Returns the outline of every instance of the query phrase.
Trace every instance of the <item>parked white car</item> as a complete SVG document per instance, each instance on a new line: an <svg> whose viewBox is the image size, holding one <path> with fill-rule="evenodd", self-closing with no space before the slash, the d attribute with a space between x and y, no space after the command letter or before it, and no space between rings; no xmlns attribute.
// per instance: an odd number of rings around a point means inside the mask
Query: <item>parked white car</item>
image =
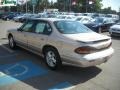
<svg viewBox="0 0 120 90"><path fill-rule="evenodd" d="M120 36L120 22L110 27L109 32L111 36Z"/></svg>
<svg viewBox="0 0 120 90"><path fill-rule="evenodd" d="M57 69L61 66L63 62L69 63L73 65L76 65L82 67L86 67L98 65L107 61L112 55L114 51L112 47L111 46L111 38L107 36L101 35L94 32L85 26L76 21L68 20L63 20L48 18L44 19L33 19L28 21L19 28L20 29L10 30L8 32L8 36L9 44L10 48L14 49L16 46L16 45L26 49L36 54L44 56L45 61L48 67L49 67L52 69Z"/></svg>
<svg viewBox="0 0 120 90"><path fill-rule="evenodd" d="M57 17L55 18L62 19L67 19L74 20L76 17L73 15L57 15Z"/></svg>

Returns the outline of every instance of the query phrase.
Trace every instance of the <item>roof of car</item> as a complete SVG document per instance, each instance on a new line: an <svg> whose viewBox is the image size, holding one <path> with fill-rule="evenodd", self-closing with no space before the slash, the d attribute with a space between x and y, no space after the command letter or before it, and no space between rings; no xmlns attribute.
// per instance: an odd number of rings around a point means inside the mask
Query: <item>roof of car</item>
<svg viewBox="0 0 120 90"><path fill-rule="evenodd" d="M59 21L64 19L51 18L31 18L31 20L39 20L50 21L54 22L55 21Z"/></svg>
<svg viewBox="0 0 120 90"><path fill-rule="evenodd" d="M31 18L31 20L39 20L52 21L56 21L61 19L53 18Z"/></svg>

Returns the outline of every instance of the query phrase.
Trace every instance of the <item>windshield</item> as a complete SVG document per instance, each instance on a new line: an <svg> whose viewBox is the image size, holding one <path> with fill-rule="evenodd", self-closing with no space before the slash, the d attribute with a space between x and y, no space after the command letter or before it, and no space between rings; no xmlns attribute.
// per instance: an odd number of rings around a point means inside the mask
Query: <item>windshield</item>
<svg viewBox="0 0 120 90"><path fill-rule="evenodd" d="M97 18L93 21L96 23L103 23L104 19L102 18Z"/></svg>
<svg viewBox="0 0 120 90"><path fill-rule="evenodd" d="M93 31L91 30L85 26L81 24L79 23L81 22L73 21L66 21L62 20L64 21L55 21L54 23L56 27L59 31L60 33L67 34L71 34L84 33L88 33Z"/></svg>

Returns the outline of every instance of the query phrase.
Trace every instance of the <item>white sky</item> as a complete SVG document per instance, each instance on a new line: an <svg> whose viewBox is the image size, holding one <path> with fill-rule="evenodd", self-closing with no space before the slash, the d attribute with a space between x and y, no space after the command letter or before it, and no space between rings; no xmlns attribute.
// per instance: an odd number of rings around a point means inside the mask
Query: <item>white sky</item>
<svg viewBox="0 0 120 90"><path fill-rule="evenodd" d="M120 0L104 0L102 1L103 7L103 8L108 7L110 7L114 10L119 11L120 5Z"/></svg>

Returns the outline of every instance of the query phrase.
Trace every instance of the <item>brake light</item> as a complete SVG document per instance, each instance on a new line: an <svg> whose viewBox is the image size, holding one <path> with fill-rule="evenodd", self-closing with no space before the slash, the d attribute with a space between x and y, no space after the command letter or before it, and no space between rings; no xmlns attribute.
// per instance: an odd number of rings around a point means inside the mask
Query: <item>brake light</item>
<svg viewBox="0 0 120 90"><path fill-rule="evenodd" d="M81 54L87 54L91 53L91 48L89 47L78 47L80 48L76 48L75 51L76 53Z"/></svg>

